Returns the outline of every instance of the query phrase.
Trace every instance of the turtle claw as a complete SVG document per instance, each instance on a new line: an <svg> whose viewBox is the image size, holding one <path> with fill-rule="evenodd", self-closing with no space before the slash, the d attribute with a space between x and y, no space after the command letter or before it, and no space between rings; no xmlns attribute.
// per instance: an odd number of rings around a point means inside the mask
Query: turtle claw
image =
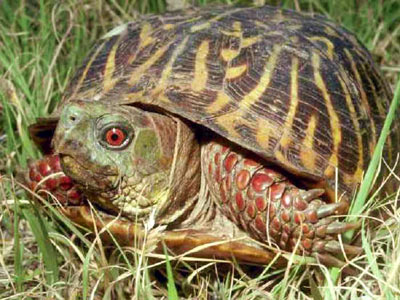
<svg viewBox="0 0 400 300"><path fill-rule="evenodd" d="M308 202L308 203L316 199L322 195L323 195L325 191L322 189L313 189L309 190L303 190L299 195L300 198L304 201Z"/></svg>
<svg viewBox="0 0 400 300"><path fill-rule="evenodd" d="M316 254L315 256L320 263L329 267L333 267L342 268L343 273L348 275L355 276L357 275L357 271L348 266L347 267L345 262L332 255L325 253L323 254Z"/></svg>
<svg viewBox="0 0 400 300"><path fill-rule="evenodd" d="M319 219L332 215L337 215L342 213L343 212L347 211L349 204L345 201L340 201L340 202L328 204L322 206L317 209L317 215Z"/></svg>
<svg viewBox="0 0 400 300"><path fill-rule="evenodd" d="M334 222L330 224L329 224L326 229L326 234L338 234L343 233L350 230L356 229L361 225L358 223L352 223L338 222Z"/></svg>
<svg viewBox="0 0 400 300"><path fill-rule="evenodd" d="M323 245L322 250L321 248L313 249L312 256L316 258L319 262L327 266L332 267L343 268L341 271L349 275L355 275L356 271L350 267L346 267L346 263L335 255L346 253L344 254L354 256L361 254L363 250L361 247L354 246L343 244L337 241L332 240L327 242L320 241L316 244Z"/></svg>
<svg viewBox="0 0 400 300"><path fill-rule="evenodd" d="M362 253L363 249L360 247L350 245L341 243L340 242L335 240L327 241L324 245L324 250L329 253L336 254L343 254L354 256Z"/></svg>
<svg viewBox="0 0 400 300"><path fill-rule="evenodd" d="M317 253L316 252L314 256L318 259L318 261L324 265L332 267L343 267L345 263L343 261L336 257L328 253L322 253L324 254Z"/></svg>
<svg viewBox="0 0 400 300"><path fill-rule="evenodd" d="M342 272L348 275L354 276L357 275L357 271L348 266L347 267L345 262L330 254L326 253L321 254L317 253L314 256L320 263L329 267L333 267L342 268Z"/></svg>

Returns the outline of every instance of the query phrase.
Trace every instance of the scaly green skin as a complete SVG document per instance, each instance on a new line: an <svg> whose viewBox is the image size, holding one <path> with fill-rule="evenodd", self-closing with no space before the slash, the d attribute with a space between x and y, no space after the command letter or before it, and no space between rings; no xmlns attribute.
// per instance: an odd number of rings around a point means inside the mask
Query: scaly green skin
<svg viewBox="0 0 400 300"><path fill-rule="evenodd" d="M129 107L118 107L112 108L102 105L97 105L77 103L66 107L61 115L54 139L54 150L61 155L61 161L65 172L89 193L91 199L106 208L116 212L120 210L128 216L148 212L157 201L162 201L163 195L168 192L167 182L172 161L173 148L161 147L161 138L150 115ZM104 147L101 143L102 130L111 124L115 124L126 128L129 140L127 145L119 151ZM157 117L167 119L161 115Z"/></svg>

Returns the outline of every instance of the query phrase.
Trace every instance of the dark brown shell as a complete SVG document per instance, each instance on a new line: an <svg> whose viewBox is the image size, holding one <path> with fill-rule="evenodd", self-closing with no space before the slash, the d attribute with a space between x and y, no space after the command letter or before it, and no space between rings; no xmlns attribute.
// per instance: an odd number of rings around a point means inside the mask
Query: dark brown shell
<svg viewBox="0 0 400 300"><path fill-rule="evenodd" d="M264 6L255 8L223 8L174 13L158 16L149 16L115 29L102 39L87 58L75 76L63 100L62 105L75 100L102 101L117 104L150 104L204 126L296 175L307 179L315 184L324 186L332 196L337 183L338 192L350 198L367 167L379 136L391 97L391 92L375 66L368 51L346 30L320 17L313 18L291 11ZM398 144L393 145L394 140L389 140L389 149L398 148Z"/></svg>

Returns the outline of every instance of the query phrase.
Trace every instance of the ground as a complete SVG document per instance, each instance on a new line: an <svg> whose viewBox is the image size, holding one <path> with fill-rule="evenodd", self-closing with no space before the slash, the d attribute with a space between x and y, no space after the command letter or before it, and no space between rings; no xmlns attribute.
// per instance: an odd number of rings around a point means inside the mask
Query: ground
<svg viewBox="0 0 400 300"><path fill-rule="evenodd" d="M54 109L74 71L97 39L116 26L135 19L138 14L163 12L170 9L184 8L191 5L209 5L216 3L255 5L269 4L297 10L318 12L339 23L355 33L371 52L394 90L400 69L400 2L396 0L296 0L270 1L144 0L138 1L118 0L98 1L94 0L46 1L2 0L0 4L0 100L1 107L0 154L0 299L24 298L91 299L176 299L178 294L180 298L201 299L400 299L400 227L400 211L395 204L396 195L387 197L381 193L378 184L367 198L366 204L358 203L363 208L361 213L356 209L357 220L368 220L380 206L389 214L387 221L365 222L359 236L366 253L347 264L357 272L351 276L342 276L337 269L330 269L323 266L290 264L286 269L257 269L237 266L229 262L217 264L213 261L206 261L199 264L177 264L175 257L169 257L169 264L164 258L160 261L144 258L138 248L107 248L97 239L91 238L54 212L48 214L32 205L26 192L14 179L15 172L25 167L29 158L39 158L39 153L28 137L27 128L37 117L46 116Z"/></svg>

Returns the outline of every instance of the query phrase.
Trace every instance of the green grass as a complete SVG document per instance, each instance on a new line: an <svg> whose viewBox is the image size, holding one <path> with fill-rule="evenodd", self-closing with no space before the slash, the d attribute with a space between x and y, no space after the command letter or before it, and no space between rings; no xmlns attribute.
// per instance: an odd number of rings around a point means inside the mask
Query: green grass
<svg viewBox="0 0 400 300"><path fill-rule="evenodd" d="M356 202L354 215L363 214L362 219L367 220L367 215L383 205L384 201L393 203L393 210L385 209L390 217L371 226L369 222L363 222L361 238L366 254L349 263L361 274L344 278L331 275L336 273L323 267L295 266L288 270L267 269L257 275L232 264L225 264L226 271L218 271L212 261L196 264L187 264L183 272L171 255L165 266L156 271L151 266L158 263L141 256L143 249L106 248L99 239L90 239L54 209L46 216L31 205L22 188L12 179L18 169L26 167L27 159L39 157L39 153L29 138L27 128L37 117L46 116L54 109L72 75L96 40L117 25L133 20L140 13L158 13L166 11L168 1L159 0L59 1L42 1L0 0L0 98L2 110L0 118L0 171L3 175L0 182L0 298L51 298L88 299L97 295L105 299L139 299L176 298L175 291L181 298L216 299L317 299L358 299L361 295L375 299L400 299L400 214L392 198L387 199L381 194L367 197L368 181L363 187ZM394 89L400 70L400 4L398 0L373 1L289 0L283 1L255 1L305 11L317 12L327 16L354 32L372 53ZM254 1L213 1L197 0L198 5L207 5L211 3L250 4ZM380 160L379 152L371 167L375 169Z"/></svg>

